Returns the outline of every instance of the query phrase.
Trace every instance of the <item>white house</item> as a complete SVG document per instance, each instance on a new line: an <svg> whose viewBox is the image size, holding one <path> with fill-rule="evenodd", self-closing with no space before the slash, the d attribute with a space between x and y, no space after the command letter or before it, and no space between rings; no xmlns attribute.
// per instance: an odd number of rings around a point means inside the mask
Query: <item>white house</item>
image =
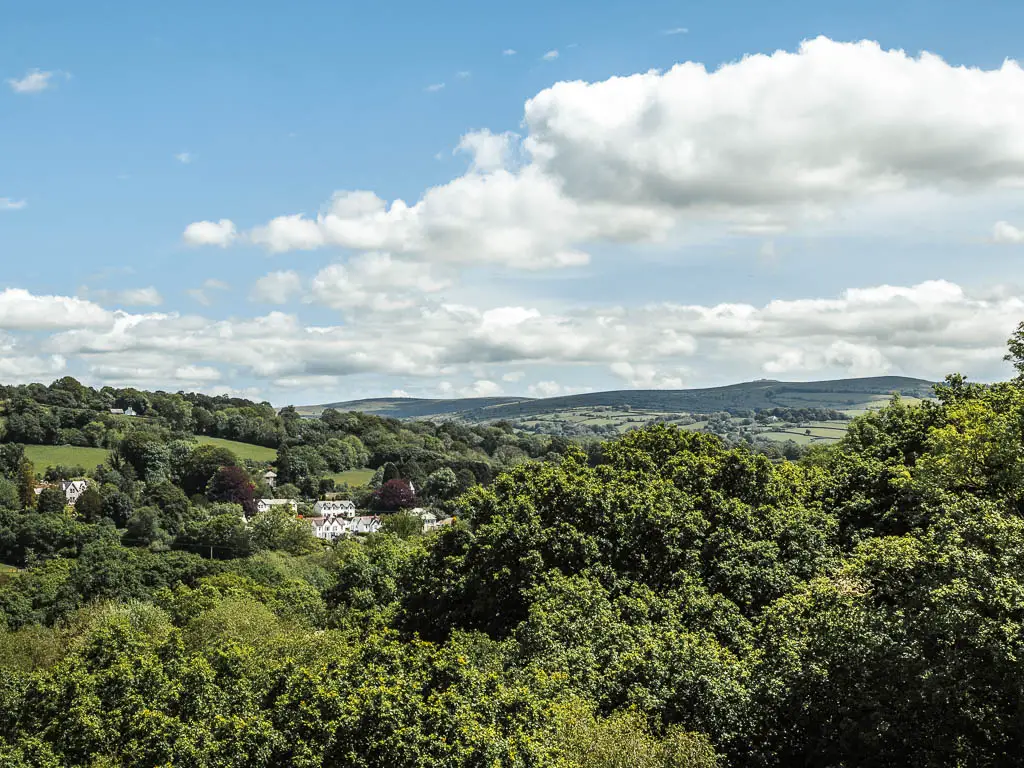
<svg viewBox="0 0 1024 768"><path fill-rule="evenodd" d="M65 494L68 505L74 505L89 486L88 481L84 480L74 480L70 481L62 481L61 488Z"/></svg>
<svg viewBox="0 0 1024 768"><path fill-rule="evenodd" d="M109 412L113 415L122 415L132 417L136 416L138 414L130 407L125 409L113 408L109 409Z"/></svg>
<svg viewBox="0 0 1024 768"><path fill-rule="evenodd" d="M382 517L378 516L360 516L353 519L350 524L350 529L352 533L358 535L362 534L377 533L381 528Z"/></svg>
<svg viewBox="0 0 1024 768"><path fill-rule="evenodd" d="M333 541L344 536L349 533L350 521L336 514L329 514L322 516L314 517L309 519L314 535L318 538L330 541Z"/></svg>
<svg viewBox="0 0 1024 768"><path fill-rule="evenodd" d="M59 486L49 484L38 486L34 489L35 495L39 496L46 487L59 487L65 496L67 504L73 506L89 486L87 480L75 480L71 481L62 481Z"/></svg>
<svg viewBox="0 0 1024 768"><path fill-rule="evenodd" d="M123 412L125 416L134 417L137 415L133 408L129 407L123 410Z"/></svg>
<svg viewBox="0 0 1024 768"><path fill-rule="evenodd" d="M110 414L115 415L124 415L125 413L126 412L122 409L116 408L113 408L109 409Z"/></svg>
<svg viewBox="0 0 1024 768"><path fill-rule="evenodd" d="M432 530L438 526L438 517L432 512L423 508L415 508L410 510L409 514L419 517L422 520L424 531Z"/></svg>
<svg viewBox="0 0 1024 768"><path fill-rule="evenodd" d="M288 506L293 514L298 514L298 502L290 499L258 499L256 507L257 512L263 512L267 511L273 507L282 506Z"/></svg>
<svg viewBox="0 0 1024 768"><path fill-rule="evenodd" d="M317 516L323 516L332 514L340 516L350 520L356 516L356 507L353 501L347 500L322 500L315 503L314 509Z"/></svg>
<svg viewBox="0 0 1024 768"><path fill-rule="evenodd" d="M277 474L272 470L268 470L263 476L264 480L270 488L276 487L277 478Z"/></svg>

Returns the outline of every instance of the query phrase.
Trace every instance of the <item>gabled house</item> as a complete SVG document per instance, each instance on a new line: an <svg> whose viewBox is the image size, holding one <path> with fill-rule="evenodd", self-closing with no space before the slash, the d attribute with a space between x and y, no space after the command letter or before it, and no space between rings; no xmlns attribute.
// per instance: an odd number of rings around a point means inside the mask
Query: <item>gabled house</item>
<svg viewBox="0 0 1024 768"><path fill-rule="evenodd" d="M125 411L123 409L115 408L111 408L110 410L109 408L109 413L113 415L125 415Z"/></svg>
<svg viewBox="0 0 1024 768"><path fill-rule="evenodd" d="M272 470L268 470L268 471L264 473L263 478L264 480L270 488L276 488L278 474Z"/></svg>
<svg viewBox="0 0 1024 768"><path fill-rule="evenodd" d="M358 535L380 532L382 520L381 516L360 516L353 519L350 524L350 529L352 533Z"/></svg>
<svg viewBox="0 0 1024 768"><path fill-rule="evenodd" d="M89 486L88 480L80 480L62 481L58 484L53 484L49 483L38 486L34 489L35 495L39 496L46 487L59 488L64 494L68 505L73 506Z"/></svg>
<svg viewBox="0 0 1024 768"><path fill-rule="evenodd" d="M331 514L340 516L350 520L354 518L357 512L355 504L350 500L323 500L315 502L314 509L317 516L323 516Z"/></svg>
<svg viewBox="0 0 1024 768"><path fill-rule="evenodd" d="M336 514L327 514L329 515L314 517L309 519L314 535L318 538L330 541L333 541L346 535L349 533L350 521Z"/></svg>
<svg viewBox="0 0 1024 768"><path fill-rule="evenodd" d="M298 510L298 502L290 499L258 499L256 506L257 512L263 512L267 511L273 507L282 506L287 506L293 514L297 514Z"/></svg>

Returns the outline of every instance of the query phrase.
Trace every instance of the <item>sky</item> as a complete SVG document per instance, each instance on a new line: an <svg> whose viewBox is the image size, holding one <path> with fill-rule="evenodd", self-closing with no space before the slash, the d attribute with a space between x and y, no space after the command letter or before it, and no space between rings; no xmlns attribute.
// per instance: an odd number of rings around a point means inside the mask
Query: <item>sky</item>
<svg viewBox="0 0 1024 768"><path fill-rule="evenodd" d="M546 396L611 389L704 387L760 378L808 380L889 374L938 379L954 370L982 382L1008 377L1004 342L1024 316L1024 74L1024 5L1010 2L721 2L330 3L310 0L149 3L0 2L0 382L19 383L72 375L89 384L236 394L286 405L376 397Z"/></svg>

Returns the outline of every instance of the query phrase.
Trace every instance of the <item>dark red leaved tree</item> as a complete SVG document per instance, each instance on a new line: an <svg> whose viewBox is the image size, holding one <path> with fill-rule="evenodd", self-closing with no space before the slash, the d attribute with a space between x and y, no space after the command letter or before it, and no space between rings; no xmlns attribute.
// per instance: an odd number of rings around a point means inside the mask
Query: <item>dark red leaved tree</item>
<svg viewBox="0 0 1024 768"><path fill-rule="evenodd" d="M207 489L207 496L211 501L233 503L240 504L248 517L256 514L255 486L244 469L236 466L224 466L217 470L209 482Z"/></svg>
<svg viewBox="0 0 1024 768"><path fill-rule="evenodd" d="M376 509L383 511L393 511L412 508L416 503L416 497L408 481L403 479L393 479L384 483L374 494L373 505Z"/></svg>

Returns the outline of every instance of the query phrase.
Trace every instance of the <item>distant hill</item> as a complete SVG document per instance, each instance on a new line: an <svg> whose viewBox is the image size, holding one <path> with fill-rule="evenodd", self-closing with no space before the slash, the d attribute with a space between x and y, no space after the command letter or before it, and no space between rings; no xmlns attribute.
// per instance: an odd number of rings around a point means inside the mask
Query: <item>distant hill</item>
<svg viewBox="0 0 1024 768"><path fill-rule="evenodd" d="M302 416L318 417L324 410L353 411L376 414L382 416L401 419L422 419L497 406L522 402L530 398L500 397L483 397L479 398L444 399L397 398L373 398L311 406L302 406L295 408Z"/></svg>
<svg viewBox="0 0 1024 768"><path fill-rule="evenodd" d="M761 380L713 388L681 390L627 390L591 393L540 399L506 397L449 399L380 398L300 407L298 412L308 416L317 416L325 409L368 412L401 419L420 419L441 418L477 422L505 419L518 422L574 410L600 408L666 414L705 414L723 411L731 412L777 408L826 408L856 413L880 405L894 393L911 398L926 398L932 395L933 382L915 378L885 376L812 382L791 382Z"/></svg>

